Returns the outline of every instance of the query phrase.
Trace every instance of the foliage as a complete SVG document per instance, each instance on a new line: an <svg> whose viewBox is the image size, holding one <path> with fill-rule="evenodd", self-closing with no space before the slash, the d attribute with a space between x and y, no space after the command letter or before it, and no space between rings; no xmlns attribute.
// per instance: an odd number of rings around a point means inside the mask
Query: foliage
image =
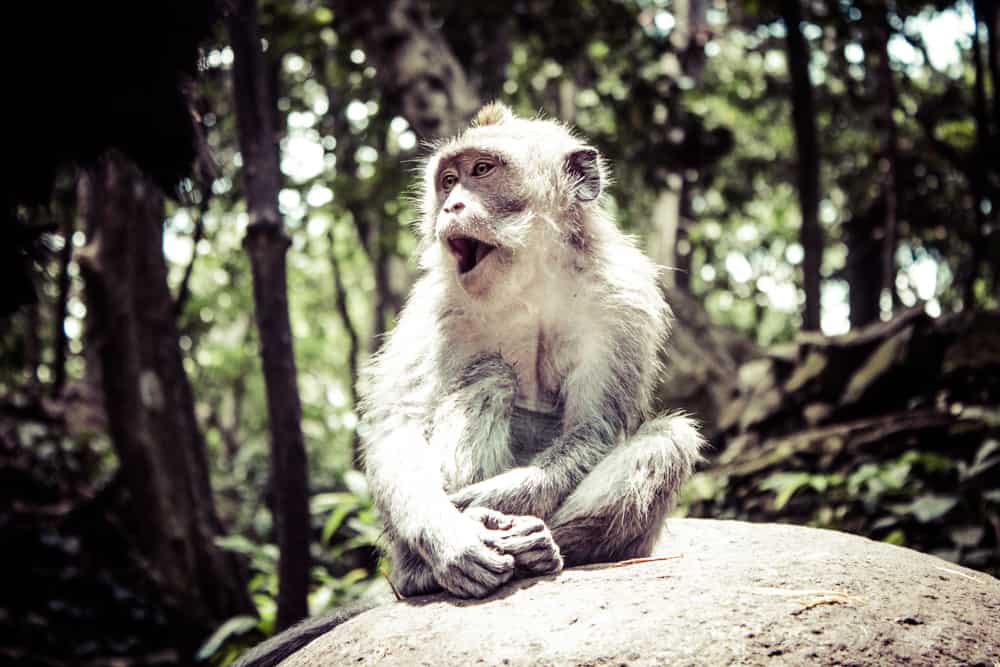
<svg viewBox="0 0 1000 667"><path fill-rule="evenodd" d="M970 462L948 458L935 452L908 450L897 457L869 460L844 467L842 472L772 472L756 482L756 492L739 497L744 511L723 510L718 516L756 521L782 521L856 532L885 542L918 549L970 567L1000 572L994 539L990 535L992 522L1000 515L1000 496L995 489L985 490L967 484L970 469L989 466L996 475L1000 460L996 455L998 440L986 440ZM684 504L708 503L717 507L733 507L725 478L717 479L712 471L700 472L687 489Z"/></svg>
<svg viewBox="0 0 1000 667"><path fill-rule="evenodd" d="M834 339L799 338L794 354L755 360L741 369L744 381L720 422L722 433L715 439L721 449L713 465L697 475L686 491L685 510L692 514L760 521L788 521L849 531L934 554L970 567L1000 573L1000 503L996 482L1000 468L1000 387L996 380L1000 365L1000 318L994 313L950 315L934 320L913 311L893 321Z"/></svg>

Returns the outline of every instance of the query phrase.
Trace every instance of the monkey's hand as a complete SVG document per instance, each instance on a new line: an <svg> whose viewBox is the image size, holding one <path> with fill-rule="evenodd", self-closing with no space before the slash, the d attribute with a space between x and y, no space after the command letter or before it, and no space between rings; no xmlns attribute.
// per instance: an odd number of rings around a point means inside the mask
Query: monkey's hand
<svg viewBox="0 0 1000 667"><path fill-rule="evenodd" d="M481 519L461 515L436 532L436 539L427 539L420 550L431 569L434 578L440 586L457 597L468 598L480 598L488 595L508 581L514 574L515 560L512 555L505 554L496 542L497 533L490 530Z"/></svg>
<svg viewBox="0 0 1000 667"><path fill-rule="evenodd" d="M545 518L553 511L561 499L546 482L546 477L543 471L537 467L528 466L512 469L494 477L464 487L448 496L452 503L461 511L471 507L484 507L509 515L529 515Z"/></svg>
<svg viewBox="0 0 1000 667"><path fill-rule="evenodd" d="M464 512L466 516L481 521L486 528L496 533L491 536L491 542L500 548L503 552L514 557L517 575L521 576L535 576L555 574L563 570L563 561L560 550L546 524L539 518L532 516L516 516L508 515L483 507L471 507Z"/></svg>

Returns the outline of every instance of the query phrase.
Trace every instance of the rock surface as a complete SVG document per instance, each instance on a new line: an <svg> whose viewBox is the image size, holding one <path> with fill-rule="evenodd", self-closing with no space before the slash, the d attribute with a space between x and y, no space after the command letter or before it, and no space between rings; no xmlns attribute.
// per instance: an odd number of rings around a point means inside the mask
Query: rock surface
<svg viewBox="0 0 1000 667"><path fill-rule="evenodd" d="M463 601L441 595L409 599L372 610L328 633L282 663L286 667L341 665L782 665L823 664L1000 665L1000 580L931 556L844 533L786 525L691 519L672 519L656 553L674 559L576 568L555 577L516 581L485 601Z"/></svg>

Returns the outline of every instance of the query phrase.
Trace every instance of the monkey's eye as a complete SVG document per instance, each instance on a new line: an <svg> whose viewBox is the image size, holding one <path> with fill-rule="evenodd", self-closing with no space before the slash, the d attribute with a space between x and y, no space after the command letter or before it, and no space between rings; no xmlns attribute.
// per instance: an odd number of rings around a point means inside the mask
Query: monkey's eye
<svg viewBox="0 0 1000 667"><path fill-rule="evenodd" d="M450 191L456 184L458 180L457 176L453 173L447 173L442 176L441 181L441 186L442 190L446 191Z"/></svg>
<svg viewBox="0 0 1000 667"><path fill-rule="evenodd" d="M474 163L471 174L475 177L481 177L491 172L496 167L492 162L481 160Z"/></svg>

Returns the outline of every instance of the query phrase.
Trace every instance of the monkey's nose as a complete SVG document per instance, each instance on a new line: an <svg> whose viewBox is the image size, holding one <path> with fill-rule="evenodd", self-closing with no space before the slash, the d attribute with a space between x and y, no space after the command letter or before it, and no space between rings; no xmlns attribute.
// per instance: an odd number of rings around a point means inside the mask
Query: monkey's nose
<svg viewBox="0 0 1000 667"><path fill-rule="evenodd" d="M445 213L457 213L464 209L465 205L460 201L454 203L450 206L447 206L443 209Z"/></svg>

